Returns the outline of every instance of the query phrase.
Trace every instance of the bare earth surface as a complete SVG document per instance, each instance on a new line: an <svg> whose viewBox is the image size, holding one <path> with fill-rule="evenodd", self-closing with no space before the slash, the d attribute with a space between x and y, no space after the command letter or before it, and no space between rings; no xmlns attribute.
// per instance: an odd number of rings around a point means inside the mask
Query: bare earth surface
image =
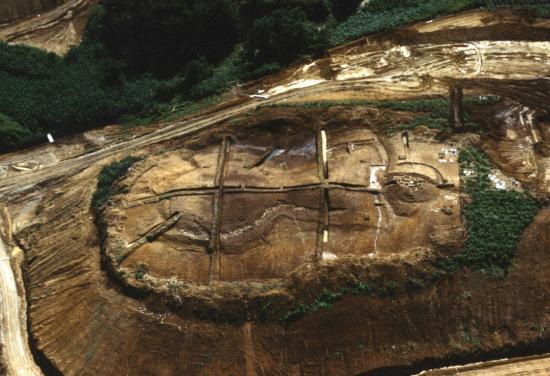
<svg viewBox="0 0 550 376"><path fill-rule="evenodd" d="M97 3L97 0L69 0L65 1L61 1L62 4L51 9L47 9L43 12L32 12L28 14L21 14L19 18L3 25L0 19L0 40L13 44L21 44L43 49L47 51L62 55L69 51L71 47L80 43L88 15L93 5ZM32 2L28 0L18 0L13 4L6 4L5 7L22 7L16 2L23 1ZM28 11L41 9L30 4Z"/></svg>
<svg viewBox="0 0 550 376"><path fill-rule="evenodd" d="M431 376L458 375L473 376L515 376L526 375L541 376L550 374L550 356L539 356L498 361L476 364L460 367L450 367L446 369L437 370L424 372L418 375Z"/></svg>
<svg viewBox="0 0 550 376"><path fill-rule="evenodd" d="M403 282L429 268L427 261L433 254L458 251L461 241L434 232L460 231L458 166L450 149L461 145L467 137L438 140L429 133L410 132L410 148L405 148L401 136L384 134L384 125L415 116L372 108L315 110L257 108L264 105L319 99L395 99L447 94L449 84L463 84L468 93L501 95L514 99L502 102L485 116L497 130L494 137L477 141L489 151L503 174L514 177L542 196L550 194L549 158L533 144L549 145L548 124L530 122L528 115L549 110L550 49L546 25L511 16L503 29L487 27L474 12L471 23L459 15L461 27L445 31L442 42L434 29L421 30L408 40L398 34L386 41L365 39L330 52L328 57L266 79L225 98L224 103L182 120L140 131L129 137L113 137L111 130L88 137L0 157L0 207L9 211L13 223L9 231L24 251L29 330L36 350L64 375L354 375L415 364L427 359L440 360L550 339L547 328L550 324L548 257L550 211L544 208L522 236L517 262L507 277L493 280L467 271L424 289L390 298L347 296L329 310L316 312L290 324L240 313L274 311L299 297L315 297L324 286L376 278ZM109 213L108 248L101 253L90 205L100 167L130 154L144 157L126 177L127 189L116 197ZM21 331L14 277L7 261L1 261L2 299L3 328L4 356L13 375L34 369ZM506 41L508 29L531 28L533 39ZM270 98L261 101L249 97L264 89ZM226 323L219 313L235 314L241 319ZM141 280L135 276L138 265L147 271ZM446 30L452 22L446 17L440 26Z"/></svg>
<svg viewBox="0 0 550 376"><path fill-rule="evenodd" d="M15 278L10 261L10 255L7 247L4 243L3 238L2 231L0 231L0 312L2 320L2 333L3 353L8 375L20 375L39 376L43 374L38 367L34 364L34 360L26 340L27 336L22 334L27 330L23 324L26 322L21 319L25 315L20 312L21 303L19 297ZM0 229L7 228L5 224L0 214Z"/></svg>

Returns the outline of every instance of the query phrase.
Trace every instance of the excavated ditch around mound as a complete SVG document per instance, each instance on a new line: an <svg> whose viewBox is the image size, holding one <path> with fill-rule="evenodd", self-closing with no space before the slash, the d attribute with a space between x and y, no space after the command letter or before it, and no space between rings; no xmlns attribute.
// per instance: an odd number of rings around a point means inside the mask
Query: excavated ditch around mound
<svg viewBox="0 0 550 376"><path fill-rule="evenodd" d="M495 349L547 340L548 333L540 330L549 324L547 271L549 260L545 247L549 222L548 209L540 215L523 236L516 265L505 279L492 280L474 272L465 272L420 290L399 290L392 296L345 295L329 309L307 314L301 320L281 323L280 318L299 301L312 302L325 288L336 289L353 282L375 280L405 285L409 278L431 273L432 248L452 253L460 250L460 243L444 244L427 242L430 227L411 240L425 243L424 249L393 249L412 237L396 226L418 226L414 209L391 217L396 200L420 206L439 203L436 192L459 188L446 185L438 189L438 174L423 165L432 164L456 168L456 164L425 161L434 154L423 146L423 137L412 135L409 160L422 161L412 178L403 179L397 189L394 182L406 171L392 169L391 157L397 158L393 168L411 168L417 164L399 165L402 141L378 132L386 121L375 108L340 108L323 111L296 111L292 109L267 109L194 138L148 148L142 152L149 158L139 163L121 183L129 182L142 166L164 159L164 168L147 170L154 177L128 186L127 192L113 198L113 204L151 197L151 192L137 189L154 186L160 194L179 188L182 166L194 170L192 163L185 164L193 155L199 164L210 164L199 151L213 148L213 161L225 138L231 142L230 150L248 135L256 142L255 131L270 135L270 129L288 129L285 139L292 140L293 129L327 130L327 148L334 148L328 165L329 178L348 179L354 184L365 177L370 184L371 174L350 167L367 164L353 154L372 150L359 141L349 153L346 136L355 141L358 133L370 131L383 146L372 154L382 159L386 149L389 162L380 189L396 189L396 193L356 193L385 198L383 205L375 205L369 213L367 229L378 225L377 206L397 225L382 229L379 256L369 256L375 240L370 239L364 252L347 254L328 248L337 258L302 263L289 273L276 279L242 273L238 282L216 281L209 284L188 280L181 307L169 303L162 280L159 289L139 285L129 257L121 264L130 270L128 280L141 295L128 297L115 279L115 269L109 269L109 279L100 271L97 232L93 225L89 205L95 186L91 183L99 172L99 166L81 173L47 191L37 211L44 220L20 233L21 246L27 250L27 284L30 326L35 346L65 375L110 374L223 375L266 374L311 375L347 375L423 362L427 359L455 359L471 353L488 353ZM345 195L333 197L329 195L329 235L356 220L360 230L364 229L365 217L341 215L345 210L366 213ZM257 182L277 176L275 158L268 159L262 149L251 158L241 158L237 182L252 179L249 168L259 162L273 164L270 175L256 174ZM115 240L124 235L123 205L111 205L109 234ZM144 279L173 277L168 264L150 261ZM315 158L312 167L292 175L296 178L320 179ZM230 227L257 217L263 203L233 220ZM423 216L421 221L430 224L434 218L459 218L458 209L446 215L429 209L434 217ZM419 194L405 192L419 174L425 175ZM321 206L302 200L295 203L317 209L316 223L325 224ZM172 247L177 237L157 237L153 242L163 242ZM207 174L202 167L200 177L215 183L216 173ZM330 167L334 159L350 168L341 171ZM199 185L190 189L218 186L193 178ZM439 171L450 183L454 175L446 171ZM230 183L233 169L228 165L226 178ZM213 226L197 226L205 232L211 231ZM441 145L433 145L438 160ZM236 253L230 249L231 258L250 252ZM202 215L207 217L213 205L209 205ZM392 114L406 121L406 114ZM290 148L281 141L275 147ZM388 235L397 236L392 244ZM180 214L191 207L182 206ZM452 198L445 191L444 200ZM224 253L222 236L220 253ZM422 201L411 203L411 197ZM181 225L195 225L184 221Z"/></svg>
<svg viewBox="0 0 550 376"><path fill-rule="evenodd" d="M298 273L303 280L332 279L326 272L347 276L337 284L344 286L380 277L380 260L408 259L412 264L421 263L427 268L440 251L459 251L464 232L460 216L458 162L451 143L435 142L430 134L410 134L407 147L401 134L388 135L380 131L384 124L373 124L363 119L380 116L374 108L301 111L285 109L263 109L251 119L233 120L230 126L134 164L127 175L116 183L115 194L103 212L103 222L107 223L103 260L108 271L130 295L155 301L158 306L169 307L183 315L233 322L249 320L278 321L297 298L312 297L321 290L296 286ZM447 237L436 244L431 239L443 237Z"/></svg>

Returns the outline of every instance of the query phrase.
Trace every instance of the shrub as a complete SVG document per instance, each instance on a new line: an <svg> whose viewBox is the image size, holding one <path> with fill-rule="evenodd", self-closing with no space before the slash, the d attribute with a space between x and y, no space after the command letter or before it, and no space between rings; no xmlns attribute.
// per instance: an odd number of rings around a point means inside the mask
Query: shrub
<svg viewBox="0 0 550 376"><path fill-rule="evenodd" d="M145 264L141 263L139 263L136 268L135 271L134 276L136 280L143 280L144 277L147 273L147 268Z"/></svg>
<svg viewBox="0 0 550 376"><path fill-rule="evenodd" d="M289 11L277 10L255 21L247 36L245 43L245 48L248 59L257 64L271 63L275 62L284 64L288 64L300 56L317 52L322 50L326 45L325 37L315 24L308 20L304 11L299 8L294 8Z"/></svg>
<svg viewBox="0 0 550 376"><path fill-rule="evenodd" d="M346 19L348 17L357 12L358 8L362 1L360 0L329 0L329 5L332 13L336 19L341 21Z"/></svg>
<svg viewBox="0 0 550 376"><path fill-rule="evenodd" d="M406 286L408 290L420 290L424 288L425 287L425 283L422 279L416 278L409 278L406 283Z"/></svg>
<svg viewBox="0 0 550 376"><path fill-rule="evenodd" d="M197 99L203 98L214 95L219 94L240 81L246 74L245 58L241 47L237 46L233 52L218 66L214 69L209 77L194 85L189 92L190 97Z"/></svg>
<svg viewBox="0 0 550 376"><path fill-rule="evenodd" d="M344 293L340 292L333 292L325 288L312 304L301 304L285 314L283 316L281 320L284 321L293 321L297 320L301 318L307 313L312 313L317 312L321 310L327 310L331 308L335 302L341 299Z"/></svg>
<svg viewBox="0 0 550 376"><path fill-rule="evenodd" d="M141 160L141 158L135 157L127 157L122 160L104 167L99 174L96 190L92 198L91 205L95 223L98 230L98 237L100 242L100 246L103 247L107 234L107 225L103 217L103 213L104 205L108 202L112 195L121 192L121 187L114 186L115 182L126 174L132 165Z"/></svg>
<svg viewBox="0 0 550 376"><path fill-rule="evenodd" d="M33 133L28 129L24 128L19 124L13 120L4 115L0 114L0 152L8 151L25 145L30 143L34 141L38 135Z"/></svg>
<svg viewBox="0 0 550 376"><path fill-rule="evenodd" d="M468 236L464 249L456 255L440 261L438 265L441 272L446 273L452 273L459 268L466 267L482 271L493 276L502 275L512 266L519 241L523 232L532 221L540 208L540 203L525 193L513 191L499 190L492 187L487 178L492 166L488 158L472 146L461 151L459 160L462 170L467 169L471 170L475 173L467 182L467 189L471 196L471 203L465 206L463 213Z"/></svg>

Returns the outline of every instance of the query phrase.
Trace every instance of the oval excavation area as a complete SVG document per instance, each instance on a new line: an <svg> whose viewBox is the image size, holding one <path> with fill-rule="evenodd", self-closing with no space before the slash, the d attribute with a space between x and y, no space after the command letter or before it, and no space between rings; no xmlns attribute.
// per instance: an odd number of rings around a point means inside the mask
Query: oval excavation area
<svg viewBox="0 0 550 376"><path fill-rule="evenodd" d="M459 173L456 152L451 144L435 142L430 135L407 132L389 135L371 130L367 122L298 126L277 116L278 110L270 110L275 117L268 121L232 128L230 133L220 133L161 154L152 156L134 165L122 184L123 190L116 198L120 203L109 208L108 254L117 268L132 272L142 270L159 279L172 279L192 283L261 281L281 278L304 264L335 260L348 257L364 257L375 259L392 254L409 253L430 247L430 239L437 238L438 232L445 231L446 237L461 237L463 233L459 203Z"/></svg>

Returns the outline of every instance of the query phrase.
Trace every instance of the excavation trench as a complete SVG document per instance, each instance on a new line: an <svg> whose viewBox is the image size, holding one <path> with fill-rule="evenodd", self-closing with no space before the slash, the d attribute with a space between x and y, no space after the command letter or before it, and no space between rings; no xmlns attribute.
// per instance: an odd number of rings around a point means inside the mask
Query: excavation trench
<svg viewBox="0 0 550 376"><path fill-rule="evenodd" d="M185 121L173 123L153 133L38 170L11 176L0 182L0 197L7 199L25 194L23 188L48 183L50 188L64 187L64 192L49 197L51 205L44 205L43 214L48 219L28 237L34 241L28 266L30 316L40 349L66 374L84 370L106 374L151 373L165 366L167 374L243 373L236 361L244 334L249 355L261 360L263 369L279 369L291 375L299 367L307 374L357 373L374 368L387 373L399 368L386 368L405 363L424 365L417 360L429 357L444 359L458 351L474 353L479 350L464 338L462 329L443 325L461 318L464 323L475 322L480 331L495 338L481 338L485 350L518 341L531 342L538 334L528 328L544 323L544 303L535 292L547 288L543 273L531 257L545 263L544 253L519 255L517 268L524 268L504 281L481 282L471 275L463 280L447 281L433 290L408 292L396 299L349 297L327 310L309 315L299 322L281 327L276 324L234 329L214 324L225 320L206 303L197 309L196 301L183 294L183 301L161 304L137 288L151 309L183 311L180 317L154 318L136 302L97 283L97 267L91 237L76 241L82 229L70 230L70 222L81 219L90 202L71 206L60 215L51 206L64 206L67 197L83 197L92 178L75 174L101 161L145 148L206 129L215 130L214 125L257 108L261 104L274 104L284 100L351 98L373 99L414 97L447 93L450 80L486 92L511 96L542 107L549 97L541 78L548 74L545 64L533 64L526 55L532 50L545 56L540 44L519 42L509 45L508 63L503 65L501 53L506 43L488 43L481 60L477 53L463 63L455 60L457 49L475 53L479 46L448 45L435 46L419 46L413 60L382 48L369 55L340 58L332 55L333 77L341 81L324 82L310 72L306 78L317 84L306 88L275 78L278 94L263 102L242 98ZM321 289L320 280L337 285L350 276L369 277L370 265L357 262L374 241L381 255L391 249L406 254L408 249L393 248L408 242L417 247L427 245L428 223L445 221L450 226L460 222L456 212L447 215L438 210L446 201L445 197L454 186L429 198L430 207L423 211L422 204L410 211L410 216L387 216L395 226L393 243L383 238L373 238L382 218L372 195L353 196L376 190L355 178L341 183L328 183L322 153L316 152L317 164L308 162L307 183L283 184L283 192L267 175L258 177L259 171L276 162L274 155L254 155L247 164L261 162L249 171L260 184L242 188L224 181L229 146L222 145L214 187L177 189L182 196L159 196L158 201L189 196L206 196L208 204L190 200L178 204L192 207L169 232L179 228L191 212L204 214L211 254L225 257L220 250L220 236L233 230L230 214L244 201L253 214L272 207L279 201L291 201L303 217L286 213L278 217L286 221L279 233L297 235L282 242L314 250L306 259L321 260L326 229L329 242L342 243L341 249L352 249L354 244L347 239L359 244L348 269L318 263L321 269L309 272L298 256L296 265L304 265L291 275L291 281L301 281L301 291L313 299ZM347 78L342 75L341 63L376 65L389 54L396 60L375 70L370 75ZM239 312L244 298L261 313L263 306L240 289L224 302L222 314ZM235 270L282 258L277 253L255 257L252 251L246 255L252 262L239 258ZM390 263L384 266L392 278L405 281L416 268ZM111 335L95 336L78 328L84 319L92 329L112 329ZM373 152L362 159L374 165L389 165L390 159ZM222 279L223 269L211 261L206 267L212 280ZM441 172L447 180L458 182L458 169L447 164ZM393 351L389 339L398 344L412 344L404 356ZM396 141L382 137L379 141L393 158ZM508 312L518 312L527 322L512 321ZM67 281L75 280L75 294L68 294ZM289 301L276 301L270 307L290 307ZM245 371L252 373L256 363L248 359ZM229 211L225 207L239 195L244 195ZM204 293L205 301L211 298L205 290L191 290L196 296ZM355 166L357 161L339 156L349 166ZM407 174L414 174L414 165L404 165ZM417 156L419 160L432 159L434 153ZM265 204L267 195L253 196L264 191L274 196ZM518 301L539 309L523 310ZM540 244L539 240L521 252L529 252ZM59 328L65 326L72 329L70 337ZM461 299L468 285L470 299ZM341 198L333 188L345 188ZM350 361L340 362L342 350ZM47 308L63 304L58 312ZM232 316L241 319L251 319L245 314ZM281 235L265 237L270 243ZM360 113L354 119L366 118L367 113ZM73 185L63 186L63 179L68 179ZM490 79L479 79L478 70ZM357 152L348 147L348 158ZM259 313L254 319L260 322L264 317ZM243 215L245 223L255 220ZM137 361L128 362L128 353ZM269 150L282 143L269 144ZM338 172L331 168L331 179ZM311 175L320 179L312 184ZM202 249L198 241L191 246ZM173 252L174 257L186 252ZM169 267L165 261L159 268ZM363 344L370 349L363 353Z"/></svg>

